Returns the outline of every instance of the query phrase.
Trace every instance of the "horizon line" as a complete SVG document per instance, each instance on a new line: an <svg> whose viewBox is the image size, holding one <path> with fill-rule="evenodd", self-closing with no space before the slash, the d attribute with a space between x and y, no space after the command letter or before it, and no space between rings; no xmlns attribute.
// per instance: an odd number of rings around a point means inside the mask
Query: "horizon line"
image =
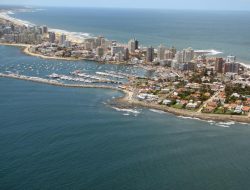
<svg viewBox="0 0 250 190"><path fill-rule="evenodd" d="M125 9L144 10L160 10L179 11L217 11L215 12L221 11L225 12L229 11L234 12L250 12L250 10L248 9L210 9L196 8L192 9L188 8L187 9L183 8L168 8L152 7L154 8L146 7L117 7L99 6L101 7L93 6L65 6L47 5L34 5L10 4L1 4L0 2L0 6L18 7L27 8L80 8L84 8L103 9Z"/></svg>

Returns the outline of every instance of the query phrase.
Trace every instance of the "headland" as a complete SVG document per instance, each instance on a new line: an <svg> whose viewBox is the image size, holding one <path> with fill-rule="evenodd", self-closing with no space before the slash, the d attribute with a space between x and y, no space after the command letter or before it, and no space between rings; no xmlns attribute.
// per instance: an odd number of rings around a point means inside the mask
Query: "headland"
<svg viewBox="0 0 250 190"><path fill-rule="evenodd" d="M143 47L139 45L139 41L135 39L129 40L128 44L123 44L113 40L109 40L102 36L88 38L76 37L62 31L57 31L50 29L46 26L37 26L28 22L13 18L7 12L0 13L0 24L2 27L1 34L0 45L4 45L21 47L24 53L33 56L39 57L43 59L55 59L69 61L75 61L86 60L112 64L127 64L143 68L153 73L151 76L140 77L138 76L127 76L128 82L118 87L114 87L106 85L78 84L66 84L56 80L37 77L32 77L10 73L0 73L0 77L10 78L24 80L57 86L75 88L105 88L124 92L125 96L112 102L121 106L140 106L160 110L182 116L207 120L226 121L235 121L239 122L250 123L250 73L249 66L243 63L237 62L236 57L231 55L225 58L217 57L219 52L212 50L194 50L190 48L178 50L174 47L166 47L161 45L156 49L152 47Z"/></svg>

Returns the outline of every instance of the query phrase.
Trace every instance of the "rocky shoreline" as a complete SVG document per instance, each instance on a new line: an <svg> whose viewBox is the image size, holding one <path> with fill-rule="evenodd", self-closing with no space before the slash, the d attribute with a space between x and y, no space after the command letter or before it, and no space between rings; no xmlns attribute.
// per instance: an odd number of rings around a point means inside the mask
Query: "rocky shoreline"
<svg viewBox="0 0 250 190"><path fill-rule="evenodd" d="M250 123L250 117L248 116L227 115L213 114L208 114L191 111L187 110L171 108L163 105L159 105L151 103L146 103L135 99L130 95L130 92L125 91L125 96L120 98L115 99L111 104L122 108L137 107L141 107L158 110L173 114L177 116L180 116L192 118L197 118L203 120L211 121L226 122L232 121L236 122L245 123Z"/></svg>

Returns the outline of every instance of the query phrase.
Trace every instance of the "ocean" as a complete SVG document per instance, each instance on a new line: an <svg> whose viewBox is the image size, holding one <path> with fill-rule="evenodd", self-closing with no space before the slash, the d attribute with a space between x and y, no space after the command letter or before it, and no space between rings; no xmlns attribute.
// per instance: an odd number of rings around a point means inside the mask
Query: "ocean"
<svg viewBox="0 0 250 190"><path fill-rule="evenodd" d="M250 161L249 143L250 145L250 124L229 122L224 123L179 117L170 114L144 108L120 109L110 107L108 102L117 97L124 96L121 92L102 89L87 89L65 88L12 79L0 78L0 189L52 189L125 190L138 189L149 190L153 189L218 190L226 189L228 190L249 189ZM145 26L142 20L136 24L140 19L151 19L150 13L142 15L143 10L127 10L133 12L125 14L126 10L115 10L77 9L73 11L69 9L48 9L32 13L19 13L14 16L39 24L46 24L52 28L65 29L71 31L87 32L91 35L103 34L109 38L127 41L137 30L137 38L145 40L145 44L153 42L157 43L170 34L158 29L153 30L153 26ZM23 54L19 48L13 47L0 46L0 73L9 71L30 76L38 76L44 78L53 72L65 74L79 69L92 74L97 71L104 71L109 70L131 74L147 75L148 73L143 70L129 66L106 65L85 61L71 61L45 60ZM122 22L117 21L124 17L130 17L132 13L137 15L130 29L125 27L128 20ZM189 39L183 38L179 39L180 47L184 46ZM201 16L193 18L193 22L202 18L206 13L200 12ZM156 22L149 22L157 27L162 25ZM217 47L210 47L208 41L206 48L221 49ZM153 18L157 19L160 13L156 12ZM152 29L152 31L144 31L143 27ZM217 15L216 20L224 20ZM181 17L180 13L171 13ZM231 39L236 42L239 37ZM223 16L228 13L217 13ZM241 13L235 12L236 15L249 13ZM114 23L111 18L118 19ZM154 37L151 33L159 33ZM247 20L243 17L242 23ZM198 15L199 11L192 14ZM199 44L198 39L194 44ZM170 39L166 39L168 45ZM170 15L167 19L171 20Z"/></svg>
<svg viewBox="0 0 250 190"><path fill-rule="evenodd" d="M86 33L90 36L104 35L106 38L126 43L132 38L137 38L143 46L148 46L152 45L156 47L163 44L169 47L174 46L180 49L191 47L195 49L213 49L224 53L220 56L235 55L239 60L250 64L250 27L249 23L250 17L250 12L244 11L190 11L184 10L180 11L168 10L154 10L132 9L111 9L89 8L45 8L32 12L23 12L17 13L11 16L21 19L26 20L39 25L47 25L51 28L61 29L73 32L79 32Z"/></svg>

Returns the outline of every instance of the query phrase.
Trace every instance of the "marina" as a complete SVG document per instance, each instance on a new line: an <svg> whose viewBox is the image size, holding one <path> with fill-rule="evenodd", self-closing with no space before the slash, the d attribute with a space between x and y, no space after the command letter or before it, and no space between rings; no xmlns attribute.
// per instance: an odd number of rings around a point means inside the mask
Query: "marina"
<svg viewBox="0 0 250 190"><path fill-rule="evenodd" d="M249 94L250 70L238 63L249 61L249 28L250 12L233 11L153 10L154 6L171 8L172 3L178 4L178 9L182 6L200 6L204 3L206 7L212 6L219 9L221 4L214 2L184 3L152 1L150 9L141 9L150 3L131 2L129 6L139 5L140 9L92 8L72 8L64 4L74 5L73 1L58 1L63 7L47 7L41 10L34 9L22 12L12 10L5 14L5 19L14 19L8 23L0 20L0 42L2 32L7 43L13 39L26 44L0 44L0 147L0 189L38 189L130 190L183 190L248 190L250 185L249 177L250 155L249 149L250 139L250 98ZM128 0L109 2L106 6L126 4ZM35 22L34 27L20 27L14 24L24 25ZM226 2L223 7L236 5L232 2ZM32 3L45 3L50 1L38 0ZM169 61L173 56L173 51L176 56L176 60ZM91 2L83 1L84 6ZM105 2L97 1L98 6ZM78 46L74 42L83 43ZM172 45L176 46L177 53ZM222 58L216 59L217 55Z"/></svg>

